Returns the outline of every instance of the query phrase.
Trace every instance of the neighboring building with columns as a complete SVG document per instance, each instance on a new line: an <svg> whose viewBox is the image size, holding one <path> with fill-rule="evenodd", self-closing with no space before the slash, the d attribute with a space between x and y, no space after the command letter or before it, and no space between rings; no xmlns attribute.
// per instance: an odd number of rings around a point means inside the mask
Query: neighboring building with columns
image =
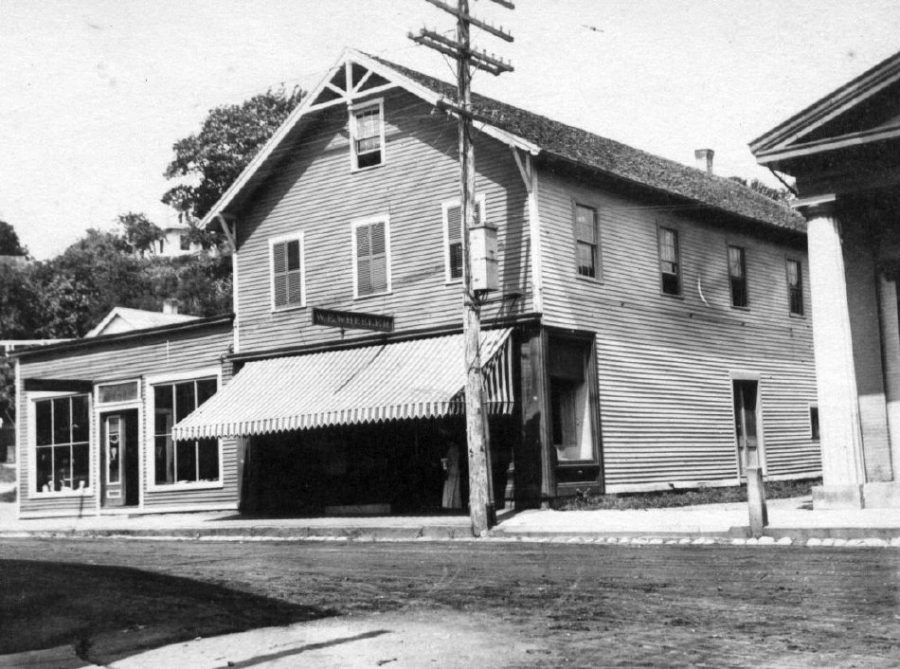
<svg viewBox="0 0 900 669"><path fill-rule="evenodd" d="M800 200L795 204L808 220L808 244L824 485L814 490L815 507L900 507L900 333L897 282L900 272L900 57L897 53L750 143L759 164L795 177Z"/></svg>

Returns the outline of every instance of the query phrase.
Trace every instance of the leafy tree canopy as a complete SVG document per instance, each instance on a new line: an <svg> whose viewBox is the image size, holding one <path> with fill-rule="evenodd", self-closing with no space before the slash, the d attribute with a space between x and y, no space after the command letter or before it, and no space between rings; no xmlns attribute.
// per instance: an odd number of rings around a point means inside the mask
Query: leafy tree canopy
<svg viewBox="0 0 900 669"><path fill-rule="evenodd" d="M768 185L756 178L749 181L747 179L737 176L730 177L730 179L743 185L769 198L781 203L786 203L793 199L793 194L786 188L776 188Z"/></svg>
<svg viewBox="0 0 900 669"><path fill-rule="evenodd" d="M164 238L165 234L163 230L150 221L144 214L130 212L119 216L118 220L124 231L124 239L134 250L142 255L152 249L154 243Z"/></svg>
<svg viewBox="0 0 900 669"><path fill-rule="evenodd" d="M177 210L187 219L199 219L205 215L300 101L305 92L297 88L289 91L282 87L253 97L238 105L225 105L211 109L199 132L177 141L173 147L175 157L165 170L165 178L186 180L167 191L161 200Z"/></svg>
<svg viewBox="0 0 900 669"><path fill-rule="evenodd" d="M27 249L21 245L18 235L12 225L4 221L0 220L0 255L28 255Z"/></svg>

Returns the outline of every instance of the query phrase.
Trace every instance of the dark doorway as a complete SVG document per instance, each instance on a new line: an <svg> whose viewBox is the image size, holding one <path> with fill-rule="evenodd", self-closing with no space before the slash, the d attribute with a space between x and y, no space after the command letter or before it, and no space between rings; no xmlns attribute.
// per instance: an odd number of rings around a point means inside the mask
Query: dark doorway
<svg viewBox="0 0 900 669"><path fill-rule="evenodd" d="M738 473L740 477L745 477L747 467L761 467L761 461L759 453L758 428L758 380L734 380L733 385L733 391L735 426L736 437L738 452Z"/></svg>
<svg viewBox="0 0 900 669"><path fill-rule="evenodd" d="M122 411L106 413L100 415L101 431L101 469L100 473L102 497L102 506L110 508L126 506L137 506L139 502L139 449L138 410L133 409Z"/></svg>

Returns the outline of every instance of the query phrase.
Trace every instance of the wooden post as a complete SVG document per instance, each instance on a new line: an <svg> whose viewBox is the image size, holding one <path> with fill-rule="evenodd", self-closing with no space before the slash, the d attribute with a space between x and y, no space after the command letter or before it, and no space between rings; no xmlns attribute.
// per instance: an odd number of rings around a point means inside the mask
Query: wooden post
<svg viewBox="0 0 900 669"><path fill-rule="evenodd" d="M470 41L470 24L507 41L512 41L512 36L469 15L469 0L458 0L456 8L442 0L426 0L431 4L457 17L457 38L454 42L436 31L423 30L417 35L410 34L410 38L456 60L457 70L458 101L447 106L459 115L460 204L463 227L462 243L464 300L464 330L466 382L465 387L470 498L469 502L473 536L484 536L495 519L491 489L491 480L489 458L489 439L484 410L480 344L481 321L479 297L472 288L471 229L475 223L475 164L471 133L473 113L471 106L471 68L475 67L496 75L513 69L509 65L483 52L472 51ZM498 4L513 10L513 4L505 0L492 0Z"/></svg>
<svg viewBox="0 0 900 669"><path fill-rule="evenodd" d="M753 537L758 538L762 536L764 527L768 525L768 521L762 470L757 467L752 467L746 469L747 479L747 491L750 529Z"/></svg>

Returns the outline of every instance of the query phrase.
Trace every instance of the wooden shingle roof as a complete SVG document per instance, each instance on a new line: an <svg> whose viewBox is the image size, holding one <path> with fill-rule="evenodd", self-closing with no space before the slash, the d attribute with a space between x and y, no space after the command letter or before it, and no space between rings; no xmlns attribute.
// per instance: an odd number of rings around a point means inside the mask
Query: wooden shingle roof
<svg viewBox="0 0 900 669"><path fill-rule="evenodd" d="M490 120L491 124L539 146L542 153L642 186L775 227L805 233L805 220L790 208L730 179L708 174L704 172L523 109L473 93L472 98L473 111ZM450 100L456 99L456 86L383 59L372 57L377 61L419 84Z"/></svg>

